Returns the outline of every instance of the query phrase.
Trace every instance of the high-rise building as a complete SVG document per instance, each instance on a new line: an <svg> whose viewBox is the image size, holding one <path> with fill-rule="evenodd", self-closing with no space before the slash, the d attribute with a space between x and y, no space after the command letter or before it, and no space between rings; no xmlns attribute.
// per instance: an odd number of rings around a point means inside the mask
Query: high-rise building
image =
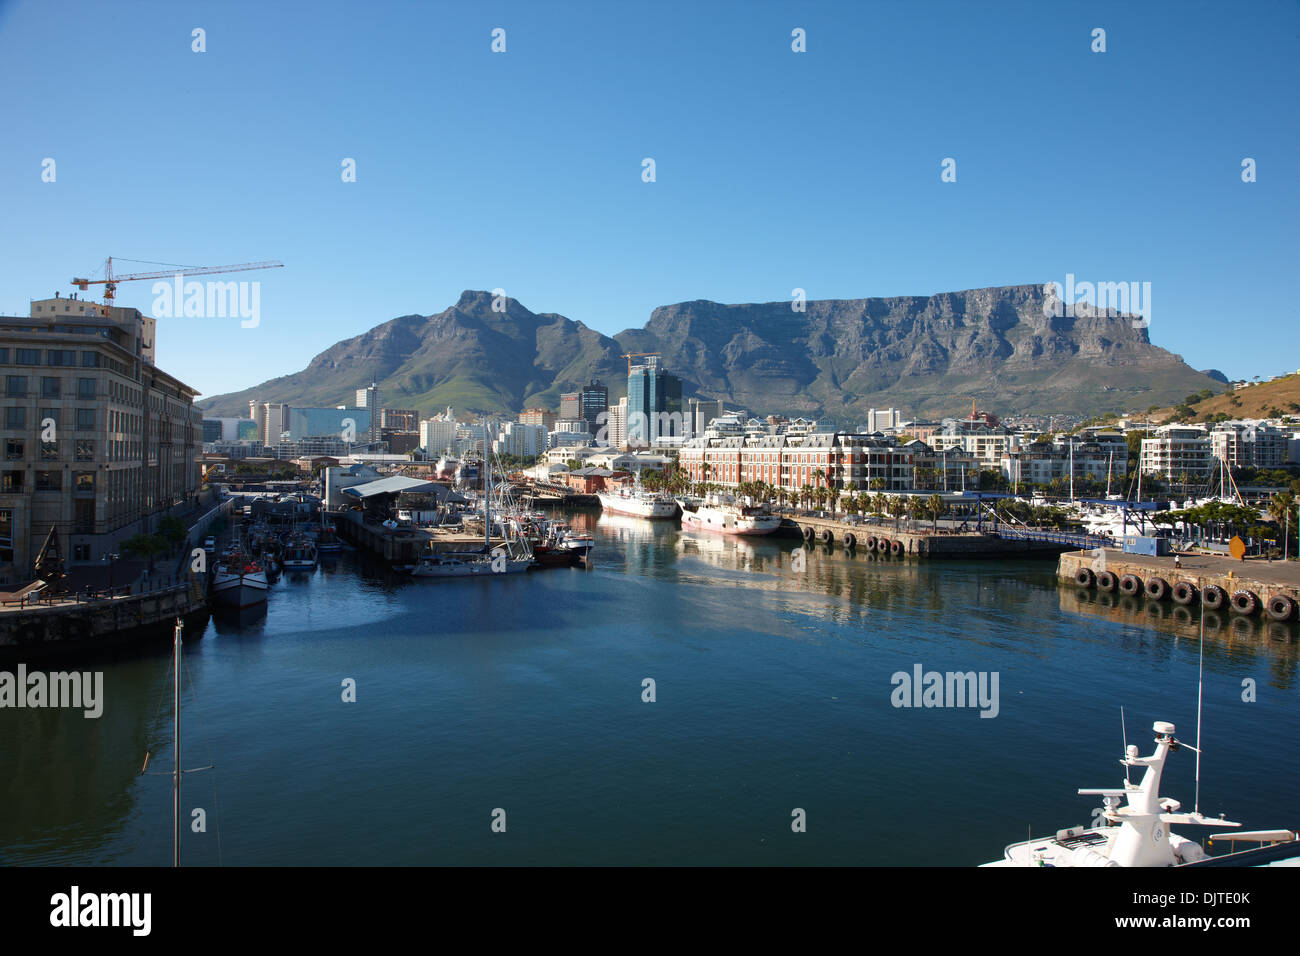
<svg viewBox="0 0 1300 956"><path fill-rule="evenodd" d="M571 420L581 417L581 391L561 393L560 408L558 418L562 420Z"/></svg>
<svg viewBox="0 0 1300 956"><path fill-rule="evenodd" d="M373 382L370 386L356 390L356 408L365 409L368 413L366 433L359 440L371 443L379 442L382 423L382 407L380 389Z"/></svg>
<svg viewBox="0 0 1300 956"><path fill-rule="evenodd" d="M437 418L432 418L420 423L420 447L430 455L439 455L455 449L458 425L454 419L448 420L441 420Z"/></svg>
<svg viewBox="0 0 1300 956"><path fill-rule="evenodd" d="M295 407L290 410L287 429L289 441L298 442L313 438L324 438L340 441L346 444L368 444L372 425L367 408L305 408Z"/></svg>
<svg viewBox="0 0 1300 956"><path fill-rule="evenodd" d="M594 435L599 430L601 413L607 410L609 402L608 388L602 383L594 379L587 384L583 386L579 393L579 417L587 422L589 431Z"/></svg>
<svg viewBox="0 0 1300 956"><path fill-rule="evenodd" d="M680 379L666 372L657 356L649 356L645 363L632 366L628 379L628 404L626 430L626 442L629 447L648 447L661 437L682 436L685 430L682 409L682 384Z"/></svg>
<svg viewBox="0 0 1300 956"><path fill-rule="evenodd" d="M622 396L616 406L611 406L608 410L606 421L603 427L604 435L599 428L596 434L598 444L602 438L610 446L617 449L622 449L626 447L627 437L626 429L628 401L627 396Z"/></svg>
<svg viewBox="0 0 1300 956"><path fill-rule="evenodd" d="M200 478L197 461L203 438L202 413L192 405L197 392L153 365L152 324L138 310L58 297L32 301L30 317L0 317L0 376L3 380L4 463L0 471L0 585L31 581L34 562L51 529L55 530L63 556L72 563L101 561L128 537L156 530L156 518L197 492Z"/></svg>

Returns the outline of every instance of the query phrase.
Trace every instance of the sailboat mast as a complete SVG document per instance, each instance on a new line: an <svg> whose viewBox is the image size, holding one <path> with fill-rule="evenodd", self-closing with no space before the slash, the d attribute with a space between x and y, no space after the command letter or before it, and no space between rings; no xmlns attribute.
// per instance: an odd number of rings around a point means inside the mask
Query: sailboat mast
<svg viewBox="0 0 1300 956"><path fill-rule="evenodd" d="M181 747L180 724L180 667L182 643L182 622L178 617L174 633L174 778L173 797L174 833L173 866L180 867L180 848L181 834L180 811L181 762L180 751Z"/></svg>
<svg viewBox="0 0 1300 956"><path fill-rule="evenodd" d="M491 464L488 452L487 427L486 417L483 419L483 427L485 483L484 515L485 523L485 550L491 550L491 524L490 505L492 492L491 473Z"/></svg>

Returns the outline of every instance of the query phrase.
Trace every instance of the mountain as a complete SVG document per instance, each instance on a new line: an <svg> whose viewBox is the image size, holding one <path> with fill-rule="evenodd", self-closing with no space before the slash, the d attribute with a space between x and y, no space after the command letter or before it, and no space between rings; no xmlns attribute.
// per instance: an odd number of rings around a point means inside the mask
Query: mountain
<svg viewBox="0 0 1300 956"><path fill-rule="evenodd" d="M449 404L468 411L517 412L530 404L558 408L559 394L595 376L608 384L613 398L625 392L625 352L660 352L668 369L684 379L684 394L723 399L752 412L817 415L855 427L868 407L899 407L908 417L938 417L968 409L971 400L999 414L1054 412L1088 416L1165 404L1207 387L1222 392L1224 384L1149 341L1148 330L1119 315L1045 316L1043 286L1021 285L912 297L809 301L800 313L787 302L729 305L700 300L655 308L646 327L608 337L557 314L534 314L512 299L503 299L504 311L493 311L491 293L466 291L453 306L434 316L401 316L319 353L303 371L200 403L208 415L246 415L250 398L304 405L350 404L354 389L377 381L387 407L412 407L426 414Z"/></svg>

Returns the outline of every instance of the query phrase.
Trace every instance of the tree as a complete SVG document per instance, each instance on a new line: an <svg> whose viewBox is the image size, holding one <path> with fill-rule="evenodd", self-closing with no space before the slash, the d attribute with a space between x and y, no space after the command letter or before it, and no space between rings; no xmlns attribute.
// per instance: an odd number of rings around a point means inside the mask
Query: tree
<svg viewBox="0 0 1300 956"><path fill-rule="evenodd" d="M934 532L937 533L937 520L948 511L948 505L942 496L938 494L930 495L926 500L927 509L934 522L933 527Z"/></svg>
<svg viewBox="0 0 1300 956"><path fill-rule="evenodd" d="M172 515L166 515L159 521L158 534L173 548L180 544L188 534L188 528L182 520Z"/></svg>
<svg viewBox="0 0 1300 956"><path fill-rule="evenodd" d="M898 530L902 516L907 513L908 508L907 504L901 496L895 495L889 497L888 506L889 513L895 518L895 529Z"/></svg>

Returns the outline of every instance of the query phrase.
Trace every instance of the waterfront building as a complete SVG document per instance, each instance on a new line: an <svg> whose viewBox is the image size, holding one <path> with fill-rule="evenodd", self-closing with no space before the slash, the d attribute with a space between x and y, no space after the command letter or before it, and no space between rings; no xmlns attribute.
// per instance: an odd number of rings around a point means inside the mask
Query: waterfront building
<svg viewBox="0 0 1300 956"><path fill-rule="evenodd" d="M1289 462L1289 436L1283 429L1264 421L1233 421L1216 424L1209 433L1213 458L1233 467L1278 468Z"/></svg>
<svg viewBox="0 0 1300 956"><path fill-rule="evenodd" d="M1118 433L1112 432L1101 436L1101 440L1089 435L1061 435L1052 440L1042 440L1024 445L1004 457L999 468L1010 484L1047 484L1055 480L1070 481L1072 462L1075 481L1090 480L1105 482L1109 473L1112 482L1125 478L1128 472L1128 445ZM1114 491L1123 491L1123 484L1115 484Z"/></svg>
<svg viewBox="0 0 1300 956"><path fill-rule="evenodd" d="M870 490L877 479L885 491L903 491L913 488L913 467L912 452L889 439L847 432L819 432L804 436L768 435L748 443L743 436L717 438L701 437L687 440L680 451L679 464L694 482L704 481L732 488L744 482L762 482L796 492L806 485L829 487L842 490L851 482L857 489Z"/></svg>
<svg viewBox="0 0 1300 956"><path fill-rule="evenodd" d="M30 581L34 562L51 527L57 531L62 554L69 563L100 562L130 536L153 531L163 512L194 497L201 483L198 462L203 436L202 413L192 405L196 391L153 365L153 321L135 310L58 296L32 302L29 317L0 317L0 374L4 375L4 462L0 474L0 585Z"/></svg>
<svg viewBox="0 0 1300 956"><path fill-rule="evenodd" d="M915 420L908 422L901 423L891 431L895 434L905 434L914 439L929 443L935 434L942 426L940 422L931 420Z"/></svg>
<svg viewBox="0 0 1300 956"><path fill-rule="evenodd" d="M554 448L572 445L591 445L595 437L585 429L586 421L566 422L557 422L556 429L548 433L547 448Z"/></svg>
<svg viewBox="0 0 1300 956"><path fill-rule="evenodd" d="M977 475L981 468L981 461L958 446L946 448L941 451L918 439L912 439L901 445L912 454L914 489L919 490L957 492L966 488L968 483L975 485L978 481Z"/></svg>
<svg viewBox="0 0 1300 956"><path fill-rule="evenodd" d="M583 463L592 456L598 454L599 450L589 445L568 445L550 448L545 454L544 463L550 465L556 464L565 465L571 460L576 460Z"/></svg>
<svg viewBox="0 0 1300 956"><path fill-rule="evenodd" d="M938 430L931 435L929 442L937 451L957 448L976 458L984 468L999 468L1002 460L1019 447L1020 436L1009 429L990 413L972 410L971 416L961 419L946 419ZM915 437L920 437L909 431Z"/></svg>
<svg viewBox="0 0 1300 956"><path fill-rule="evenodd" d="M313 408L295 407L290 410L287 430L289 442L299 442L309 439L325 438L340 440L348 444L370 444L372 422L369 409L344 407L328 408Z"/></svg>
<svg viewBox="0 0 1300 956"><path fill-rule="evenodd" d="M682 436L685 426L682 405L682 384L680 379L665 370L657 356L648 356L644 363L632 366L628 379L628 400L626 440L628 446L648 447L661 436Z"/></svg>
<svg viewBox="0 0 1300 956"><path fill-rule="evenodd" d="M1172 483L1180 480L1180 476L1185 474L1194 479L1208 479L1215 464L1210 439L1203 426L1168 425L1157 428L1153 437L1144 438L1141 443L1140 466L1143 473L1160 477Z"/></svg>

